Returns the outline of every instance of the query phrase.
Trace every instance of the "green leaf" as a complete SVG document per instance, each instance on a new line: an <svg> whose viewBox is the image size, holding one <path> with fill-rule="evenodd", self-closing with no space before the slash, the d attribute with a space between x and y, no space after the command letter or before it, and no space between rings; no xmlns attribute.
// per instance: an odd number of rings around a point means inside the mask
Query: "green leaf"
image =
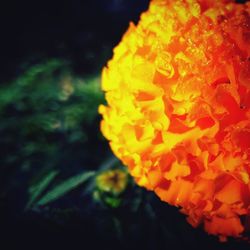
<svg viewBox="0 0 250 250"><path fill-rule="evenodd" d="M31 207L31 206L39 196L48 186L56 176L58 173L58 171L54 170L49 173L37 184L33 186L29 189L30 194L30 198L28 203L27 204L26 209Z"/></svg>
<svg viewBox="0 0 250 250"><path fill-rule="evenodd" d="M122 201L120 198L112 197L105 197L105 198L104 200L107 205L113 208L117 208L121 205Z"/></svg>
<svg viewBox="0 0 250 250"><path fill-rule="evenodd" d="M120 220L116 217L113 217L113 222L116 234L118 239L121 240L123 235L122 225Z"/></svg>
<svg viewBox="0 0 250 250"><path fill-rule="evenodd" d="M37 205L45 205L61 197L70 191L74 189L85 182L86 181L91 177L95 175L95 172L93 171L88 171L90 172L86 172L79 174L64 181L49 191L38 201Z"/></svg>

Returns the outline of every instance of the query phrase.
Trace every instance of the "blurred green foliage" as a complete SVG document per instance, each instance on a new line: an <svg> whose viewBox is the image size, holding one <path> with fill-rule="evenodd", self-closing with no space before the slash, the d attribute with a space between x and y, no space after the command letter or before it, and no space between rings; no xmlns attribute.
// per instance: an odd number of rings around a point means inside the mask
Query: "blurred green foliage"
<svg viewBox="0 0 250 250"><path fill-rule="evenodd" d="M0 84L0 115L1 119L0 128L0 152L1 166L4 173L1 177L1 185L9 187L18 186L20 181L12 177L23 175L21 173L26 173L25 177L32 181L30 185L35 183L47 172L52 169L56 168L62 172L64 168L66 173L76 173L85 168L89 169L93 168L96 162L101 162L102 159L97 159L92 156L94 151L105 144L99 132L99 116L97 111L99 104L104 102L103 94L100 88L100 81L99 76L88 76L83 79L74 77L71 72L70 66L67 62L55 59L51 59L43 63L27 67L23 74L11 82Z"/></svg>

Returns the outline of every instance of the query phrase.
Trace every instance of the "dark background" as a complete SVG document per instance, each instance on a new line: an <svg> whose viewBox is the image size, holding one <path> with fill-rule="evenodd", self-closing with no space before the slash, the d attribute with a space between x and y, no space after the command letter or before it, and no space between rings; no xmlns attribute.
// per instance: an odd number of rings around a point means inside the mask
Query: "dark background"
<svg viewBox="0 0 250 250"><path fill-rule="evenodd" d="M27 191L29 180L36 170L32 170L32 174L23 173L16 167L21 161L6 165L6 161L1 161L4 171L0 171L1 188L0 243L0 249L18 249L22 248L39 249L148 249L156 250L165 249L249 249L249 245L232 239L225 243L219 243L216 237L209 236L200 229L194 229L186 223L185 218L176 209L162 202L153 194L137 187L132 185L129 192L125 195L126 202L124 206L118 209L103 207L93 203L91 195L82 196L81 190L76 190L48 207L38 208L28 211L24 209L27 199ZM48 1L6 1L1 3L0 38L0 85L6 86L20 76L30 67L51 58L67 61L74 76L83 78L100 74L101 69L112 55L112 48L117 45L128 26L130 21L137 22L141 12L147 9L150 0L94 0ZM72 145L65 138L65 134L54 134L47 142L58 140L62 151L58 164L65 177L78 172L81 164L87 165L86 170L103 162L99 158L107 158L111 155L107 142L102 139L95 139L99 126L100 117L96 117L94 122L83 128L91 139L86 146L80 143ZM15 154L19 155L19 149L16 145L19 137L19 130L16 126L13 130L4 129L0 131L1 138L5 138L6 134L15 132L8 142L0 140L2 160L11 150ZM12 108L8 106L1 120L7 119L7 115L15 117L18 124L18 116ZM37 171L41 169L45 158L40 155L32 155L37 159ZM131 203L137 199L141 200L137 210L131 209ZM68 171L65 162L71 162L73 167ZM82 157L81 150L87 147L87 155Z"/></svg>
<svg viewBox="0 0 250 250"><path fill-rule="evenodd" d="M92 72L100 69L107 59L111 57L111 48L119 42L122 35L127 28L130 21L137 21L141 12L147 9L149 0L83 0L61 1L56 0L52 1L10 1L1 2L1 59L1 78L5 78L13 77L13 73L19 74L18 67L24 59L32 61L39 60L44 57L60 57L70 59L73 63L76 72L88 74Z"/></svg>

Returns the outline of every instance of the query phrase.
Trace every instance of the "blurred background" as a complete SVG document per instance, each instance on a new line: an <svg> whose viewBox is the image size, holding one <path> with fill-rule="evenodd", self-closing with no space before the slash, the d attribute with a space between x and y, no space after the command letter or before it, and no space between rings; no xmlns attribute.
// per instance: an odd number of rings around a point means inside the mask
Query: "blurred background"
<svg viewBox="0 0 250 250"><path fill-rule="evenodd" d="M0 228L0 249L17 249L21 247L36 249L155 249L250 249L246 243L231 239L225 243L219 243L216 237L207 235L201 228L194 229L186 222L185 218L177 209L162 202L152 193L136 186L124 167L113 155L106 140L102 136L99 130L100 117L98 113L98 106L106 101L100 87L101 69L112 56L112 48L118 44L130 21L137 23L141 12L147 9L150 0L114 0L28 1L9 1L0 6L0 62L1 68L0 83ZM7 248L1 244L8 244Z"/></svg>

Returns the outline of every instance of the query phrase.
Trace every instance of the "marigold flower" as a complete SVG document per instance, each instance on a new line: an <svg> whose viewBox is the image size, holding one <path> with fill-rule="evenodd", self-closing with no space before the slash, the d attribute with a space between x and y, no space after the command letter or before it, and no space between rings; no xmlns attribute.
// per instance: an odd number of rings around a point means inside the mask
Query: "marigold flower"
<svg viewBox="0 0 250 250"><path fill-rule="evenodd" d="M103 172L96 177L96 184L99 189L100 190L104 192L113 193L111 194L117 195L121 194L125 189L127 186L128 182L128 178L127 173L119 169L112 169Z"/></svg>
<svg viewBox="0 0 250 250"><path fill-rule="evenodd" d="M121 42L114 50L114 56L103 70L102 77L102 88L106 92L107 106L101 105L99 110L103 117L101 129L116 156L126 165L138 184L154 191L162 200L180 208L188 217L188 221L195 227L202 224L208 233L220 236L222 240L229 236L240 237L249 226L250 207L250 52L250 3L238 4L228 0L213 1L209 0L152 0L148 11L143 13L137 26L131 23Z"/></svg>
<svg viewBox="0 0 250 250"><path fill-rule="evenodd" d="M104 171L97 175L95 180L96 188L93 193L93 197L95 201L100 202L105 205L112 208L117 208L121 206L123 202L123 198L122 196L125 192L128 186L129 182L128 173L123 170L119 169L109 169Z"/></svg>

